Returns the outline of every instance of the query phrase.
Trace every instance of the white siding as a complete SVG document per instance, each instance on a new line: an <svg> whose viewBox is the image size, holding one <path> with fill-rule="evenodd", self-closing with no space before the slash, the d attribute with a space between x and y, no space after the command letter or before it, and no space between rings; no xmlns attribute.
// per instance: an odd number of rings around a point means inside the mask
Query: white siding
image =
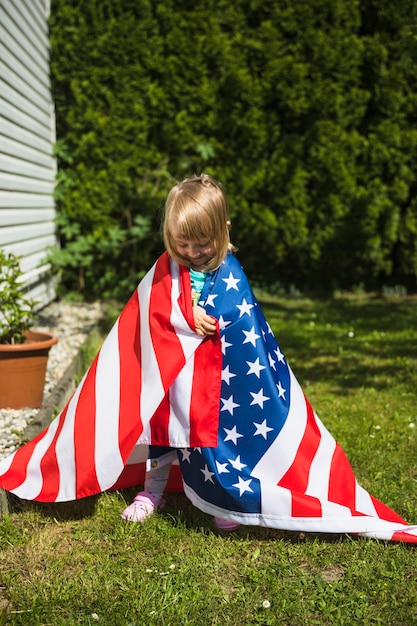
<svg viewBox="0 0 417 626"><path fill-rule="evenodd" d="M32 297L43 305L54 298L54 281L45 258L48 247L57 245L56 229L54 224L55 210L53 195L56 171L56 164L52 153L55 140L55 126L54 109L51 92L49 60L49 42L47 22L50 4L49 0L0 0L0 248L22 257L21 266L24 273L24 280Z"/></svg>

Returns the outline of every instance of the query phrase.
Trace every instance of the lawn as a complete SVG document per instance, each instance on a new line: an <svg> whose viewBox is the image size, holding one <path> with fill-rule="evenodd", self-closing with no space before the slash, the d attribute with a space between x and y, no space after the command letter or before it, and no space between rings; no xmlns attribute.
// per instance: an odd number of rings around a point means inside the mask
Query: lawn
<svg viewBox="0 0 417 626"><path fill-rule="evenodd" d="M0 625L47 625L100 624L120 626L162 625L241 626L260 624L283 625L417 625L416 547L348 536L317 535L244 527L229 535L215 530L210 517L193 508L182 494L168 494L165 509L142 524L128 524L121 519L119 514L134 493L135 489L60 505L37 505L10 499L11 514L0 522ZM343 447L362 485L412 523L417 521L417 298L409 297L340 296L325 301L303 298L272 298L258 294L268 319L296 375L320 418Z"/></svg>

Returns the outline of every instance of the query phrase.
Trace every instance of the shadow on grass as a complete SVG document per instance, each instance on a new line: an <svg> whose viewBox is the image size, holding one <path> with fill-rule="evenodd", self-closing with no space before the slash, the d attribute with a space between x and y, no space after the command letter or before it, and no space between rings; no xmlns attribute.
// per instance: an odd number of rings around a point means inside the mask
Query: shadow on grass
<svg viewBox="0 0 417 626"><path fill-rule="evenodd" d="M283 302L261 299L262 308L289 363L302 385L329 379L335 392L345 394L348 390L368 386L377 389L385 388L395 378L403 382L414 382L416 378L416 369L411 362L417 358L416 340L417 318L417 297L399 299L347 297L328 300L290 300Z"/></svg>
<svg viewBox="0 0 417 626"><path fill-rule="evenodd" d="M7 494L9 509L9 513L23 513L29 511L35 511L48 518L54 518L59 521L63 521L78 520L93 516L96 510L97 503L100 497L100 494L74 501L55 503L45 503L23 500L11 493Z"/></svg>

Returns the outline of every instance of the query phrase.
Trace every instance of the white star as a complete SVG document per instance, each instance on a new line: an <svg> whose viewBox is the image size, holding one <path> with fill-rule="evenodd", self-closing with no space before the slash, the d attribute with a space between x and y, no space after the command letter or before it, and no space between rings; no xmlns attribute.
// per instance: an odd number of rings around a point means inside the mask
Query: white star
<svg viewBox="0 0 417 626"><path fill-rule="evenodd" d="M227 460L230 462L234 469L240 471L245 467L248 465L241 463L240 459L240 455L238 455L235 460L229 459Z"/></svg>
<svg viewBox="0 0 417 626"><path fill-rule="evenodd" d="M209 471L207 464L206 464L204 469L200 469L200 470L204 475L204 482L210 481L210 482L214 483L212 477L214 474L214 473Z"/></svg>
<svg viewBox="0 0 417 626"><path fill-rule="evenodd" d="M255 330L253 326L250 331L248 331L242 330L245 335L245 339L242 344L248 343L250 342L255 348L256 346L256 340L260 338L260 336L255 333Z"/></svg>
<svg viewBox="0 0 417 626"><path fill-rule="evenodd" d="M221 315L220 314L219 321L219 326L220 330L222 330L228 326L231 322L231 321L224 320L223 316Z"/></svg>
<svg viewBox="0 0 417 626"><path fill-rule="evenodd" d="M182 461L188 461L188 463L191 463L190 458L191 454L191 450L187 449L181 449L182 455Z"/></svg>
<svg viewBox="0 0 417 626"><path fill-rule="evenodd" d="M228 441L229 440L233 441L234 444L237 445L237 439L243 437L243 435L237 432L236 427L235 425L232 429L230 429L224 428L224 430L227 434L224 440L224 442Z"/></svg>
<svg viewBox="0 0 417 626"><path fill-rule="evenodd" d="M228 343L224 335L221 338L222 350L222 354L224 354L226 353L226 349L232 345L231 343Z"/></svg>
<svg viewBox="0 0 417 626"><path fill-rule="evenodd" d="M270 353L268 353L269 364L272 369L276 370L275 364L276 362L272 357Z"/></svg>
<svg viewBox="0 0 417 626"><path fill-rule="evenodd" d="M281 396L284 400L286 399L285 396L286 389L283 388L280 381L276 384L277 390L278 388L279 398L281 398Z"/></svg>
<svg viewBox="0 0 417 626"><path fill-rule="evenodd" d="M247 303L246 299L244 298L241 305L236 305L240 312L239 318L246 314L250 316L250 310L255 306L252 304Z"/></svg>
<svg viewBox="0 0 417 626"><path fill-rule="evenodd" d="M243 480L239 475L238 479L238 483L233 484L233 487L235 487L239 489L239 495L242 496L246 491L254 493L253 492L253 490L249 486L253 479Z"/></svg>
<svg viewBox="0 0 417 626"><path fill-rule="evenodd" d="M196 452L201 453L199 454L203 453L201 451L201 447L195 447L193 450Z"/></svg>
<svg viewBox="0 0 417 626"><path fill-rule="evenodd" d="M272 428L268 427L266 423L266 419L260 424L254 422L254 426L256 427L256 431L253 436L258 435L262 435L266 440L267 438L267 433L273 430Z"/></svg>
<svg viewBox="0 0 417 626"><path fill-rule="evenodd" d="M215 307L214 300L217 296L218 298L218 294L209 294L205 302L205 306L210 306Z"/></svg>
<svg viewBox="0 0 417 626"><path fill-rule="evenodd" d="M230 473L230 472L227 468L228 463L220 463L220 462L216 460L216 463L218 474L226 473Z"/></svg>
<svg viewBox="0 0 417 626"><path fill-rule="evenodd" d="M228 278L224 278L222 279L226 284L226 292L230 289L234 289L238 291L237 283L240 282L240 279L235 279L231 271Z"/></svg>
<svg viewBox="0 0 417 626"><path fill-rule="evenodd" d="M247 361L247 365L249 366L249 371L248 369L247 375L251 374L255 374L259 379L260 377L260 371L264 369L266 369L266 367L262 365L260 365L259 358L260 357L258 357L255 362L251 362Z"/></svg>
<svg viewBox="0 0 417 626"><path fill-rule="evenodd" d="M252 403L251 401L251 406L256 404L260 406L263 410L263 406L264 402L270 399L269 397L263 395L263 389L261 388L259 392L255 393L254 392L250 392L253 398Z"/></svg>
<svg viewBox="0 0 417 626"><path fill-rule="evenodd" d="M278 359L278 361L283 363L285 359L284 360L284 355L281 351L278 345L276 350L274 350L274 351Z"/></svg>
<svg viewBox="0 0 417 626"><path fill-rule="evenodd" d="M229 365L227 365L222 371L221 380L225 382L226 382L227 385L230 385L230 380L231 378L236 376L237 375L231 372L230 373Z"/></svg>
<svg viewBox="0 0 417 626"><path fill-rule="evenodd" d="M233 415L233 410L241 405L234 403L233 399L233 395L231 395L227 400L222 398L220 399L223 403L221 410L228 410L231 415Z"/></svg>

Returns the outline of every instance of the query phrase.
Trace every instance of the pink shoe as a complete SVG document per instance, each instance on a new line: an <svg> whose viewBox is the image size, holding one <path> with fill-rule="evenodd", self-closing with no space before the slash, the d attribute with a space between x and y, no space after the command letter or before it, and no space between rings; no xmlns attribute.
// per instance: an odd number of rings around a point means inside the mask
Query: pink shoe
<svg viewBox="0 0 417 626"><path fill-rule="evenodd" d="M142 522L153 513L156 507L162 508L166 501L162 498L157 498L150 493L145 491L143 491L138 493L131 504L122 512L121 517L126 520L134 522Z"/></svg>
<svg viewBox="0 0 417 626"><path fill-rule="evenodd" d="M216 528L227 531L232 531L237 529L240 525L240 524L235 522L218 517L214 517L214 523L216 527Z"/></svg>

